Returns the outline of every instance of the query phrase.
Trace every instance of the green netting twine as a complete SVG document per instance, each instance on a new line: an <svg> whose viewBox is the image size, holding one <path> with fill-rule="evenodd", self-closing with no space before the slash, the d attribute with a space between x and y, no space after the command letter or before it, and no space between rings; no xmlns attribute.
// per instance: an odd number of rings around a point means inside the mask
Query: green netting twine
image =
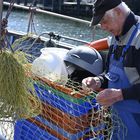
<svg viewBox="0 0 140 140"><path fill-rule="evenodd" d="M0 56L0 118L15 117L18 119L21 118L26 118L39 114L41 109L40 110L41 104L35 95L33 85L31 79L27 77L25 73L26 71L23 66L22 63L26 64L25 63L27 62L25 58L26 57L20 57L22 58L18 60L17 58L18 54L20 54L19 56L23 56L25 55L21 55L18 51L14 54L6 50L7 51L1 51Z"/></svg>

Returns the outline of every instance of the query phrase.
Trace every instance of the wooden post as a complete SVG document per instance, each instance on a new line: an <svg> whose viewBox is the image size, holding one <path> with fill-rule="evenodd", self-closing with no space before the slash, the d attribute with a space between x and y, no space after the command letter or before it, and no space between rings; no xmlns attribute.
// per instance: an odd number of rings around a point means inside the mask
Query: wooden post
<svg viewBox="0 0 140 140"><path fill-rule="evenodd" d="M38 1L36 0L33 4L33 6L35 6L36 8Z"/></svg>
<svg viewBox="0 0 140 140"><path fill-rule="evenodd" d="M59 13L62 13L62 7L64 0L59 0Z"/></svg>
<svg viewBox="0 0 140 140"><path fill-rule="evenodd" d="M53 1L52 3L53 0L43 0L43 4L45 8L46 7L52 5Z"/></svg>
<svg viewBox="0 0 140 140"><path fill-rule="evenodd" d="M28 2L28 0L24 0L24 6L27 6Z"/></svg>
<svg viewBox="0 0 140 140"><path fill-rule="evenodd" d="M16 0L16 3L19 5L21 1L20 0Z"/></svg>
<svg viewBox="0 0 140 140"><path fill-rule="evenodd" d="M79 16L80 12L80 4L81 0L77 0L77 16Z"/></svg>

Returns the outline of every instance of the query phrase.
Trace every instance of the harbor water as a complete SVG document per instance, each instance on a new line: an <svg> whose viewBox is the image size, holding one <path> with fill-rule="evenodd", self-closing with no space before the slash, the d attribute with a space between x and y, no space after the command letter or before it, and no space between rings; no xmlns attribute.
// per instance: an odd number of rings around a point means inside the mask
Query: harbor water
<svg viewBox="0 0 140 140"><path fill-rule="evenodd" d="M84 40L90 42L94 40L102 38L108 36L108 34L104 31L98 28L99 29L93 30L90 26L89 28L89 24L81 23L67 19L62 18L45 14L39 13L35 13L33 25L34 25L36 32L38 35L44 32L53 32L60 35L71 37L78 39ZM30 12L23 10L17 10L13 9L8 19L8 29L15 31L27 32ZM3 14L3 18L5 16L6 12L6 10L4 10Z"/></svg>

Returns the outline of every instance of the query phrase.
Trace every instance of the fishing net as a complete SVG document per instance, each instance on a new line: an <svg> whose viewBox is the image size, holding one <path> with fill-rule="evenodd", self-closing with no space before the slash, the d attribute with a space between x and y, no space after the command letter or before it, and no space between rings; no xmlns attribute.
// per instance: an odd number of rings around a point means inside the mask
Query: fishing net
<svg viewBox="0 0 140 140"><path fill-rule="evenodd" d="M92 91L84 91L82 88L80 83L75 82L68 78L66 84L60 84L63 82L58 80L52 82L51 78L44 77L36 74L32 73L31 69L34 61L37 58L41 55L40 49L45 48L45 43L39 38L35 38L30 35L15 40L12 46L12 49L16 54L15 58L21 63L25 71L26 76L29 81L28 81L27 85L22 84L28 92L25 97L20 97L20 99L24 99L22 101L12 100L17 106L17 110L11 110L12 113L7 116L2 112L0 115L0 134L4 135L7 140L106 140L110 139L113 130L116 129L125 133L125 127L121 121L116 113L112 113L112 109L102 107L96 102L95 98L97 93ZM20 115L22 111L20 110L24 110L24 115ZM9 36L9 43L11 39ZM10 99L8 103L10 106ZM62 81L63 77L62 75L61 79ZM27 104L27 100L29 101ZM19 104L16 103L19 102Z"/></svg>

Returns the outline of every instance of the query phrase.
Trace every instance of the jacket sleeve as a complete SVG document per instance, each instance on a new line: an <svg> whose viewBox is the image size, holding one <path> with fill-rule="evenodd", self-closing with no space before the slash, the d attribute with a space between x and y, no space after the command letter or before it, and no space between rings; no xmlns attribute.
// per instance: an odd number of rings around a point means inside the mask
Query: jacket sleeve
<svg viewBox="0 0 140 140"><path fill-rule="evenodd" d="M106 77L105 76L105 72L98 76L99 80L100 78L101 84L101 88L103 88L103 89L108 87L108 81Z"/></svg>
<svg viewBox="0 0 140 140"><path fill-rule="evenodd" d="M122 93L125 100L130 99L139 100L140 102L140 61L139 63L140 57L140 48L136 48L138 49L134 49L133 54L132 52L131 60L134 60L132 62L134 67L136 67L137 71L139 76L137 84L131 84L133 85L129 88L122 89ZM140 44L139 45L140 47Z"/></svg>
<svg viewBox="0 0 140 140"><path fill-rule="evenodd" d="M138 75L137 82L136 82L133 84L132 85L130 88L122 89L122 93L124 98L124 100L130 99L139 100L140 102L140 61L139 63L140 59L140 35L138 41L136 44L136 46L131 53L133 54L128 58L132 58L127 62L130 63L129 66L130 65L131 65L136 68ZM130 62L132 60L131 64ZM134 79L134 74L133 77Z"/></svg>
<svg viewBox="0 0 140 140"><path fill-rule="evenodd" d="M108 80L105 76L105 75L108 71L109 67L109 63L110 57L112 52L113 46L110 46L110 47L106 60L105 67L105 71L97 77L100 79L101 83L101 88L104 88L102 89L107 88L108 88Z"/></svg>
<svg viewBox="0 0 140 140"><path fill-rule="evenodd" d="M135 100L139 100L140 102L140 84L137 84L130 87L131 88L122 89L122 92L124 100L131 99Z"/></svg>

